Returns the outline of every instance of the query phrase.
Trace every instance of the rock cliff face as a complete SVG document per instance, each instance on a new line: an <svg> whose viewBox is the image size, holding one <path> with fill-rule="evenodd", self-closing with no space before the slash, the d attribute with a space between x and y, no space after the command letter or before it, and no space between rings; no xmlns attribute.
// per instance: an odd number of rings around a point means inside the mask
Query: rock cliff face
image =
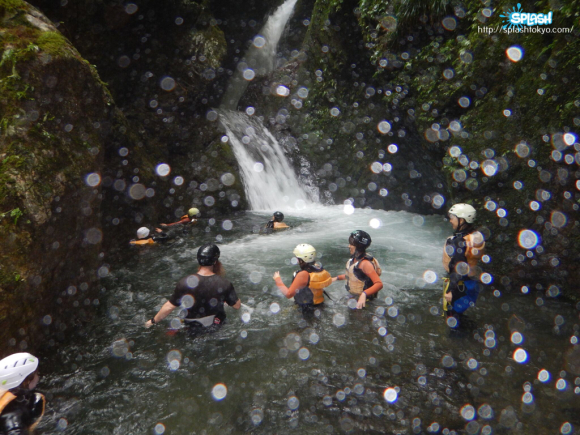
<svg viewBox="0 0 580 435"><path fill-rule="evenodd" d="M93 302L85 298L97 278L103 235L100 221L102 168L107 148L117 141L117 132L124 127L124 121L94 69L38 10L21 1L2 1L0 5L2 24L0 39L3 51L0 69L2 123L0 141L0 208L3 217L0 223L1 243L0 296L2 320L9 328L2 328L3 344L12 336L12 343L24 349L30 339L28 334L37 334L42 324L51 325L54 305L68 305L74 317L83 317L83 307ZM16 340L11 327L22 328Z"/></svg>
<svg viewBox="0 0 580 435"><path fill-rule="evenodd" d="M206 217L219 210L244 207L244 200L239 177L234 184L222 185L219 178L225 173L236 173L235 162L230 150L220 142L216 124L197 113L198 120L203 119L203 130L159 127L172 122L173 115L152 107L152 99L164 108L187 98L188 90L181 86L179 78L164 81L157 77L154 86L159 95L148 95L122 111L95 69L42 13L27 3L17 0L0 1L0 45L3 49L0 64L0 237L0 288L1 342L10 344L6 352L26 348L44 333L59 332L89 317L91 306L98 304L99 279L108 275L115 252L123 249L138 227L174 219L192 205L201 205ZM187 44L188 54L211 55L213 68L223 61L223 33L209 28L192 35ZM192 80L193 91L206 92L209 80ZM168 176L155 171L159 163L166 163L172 170Z"/></svg>

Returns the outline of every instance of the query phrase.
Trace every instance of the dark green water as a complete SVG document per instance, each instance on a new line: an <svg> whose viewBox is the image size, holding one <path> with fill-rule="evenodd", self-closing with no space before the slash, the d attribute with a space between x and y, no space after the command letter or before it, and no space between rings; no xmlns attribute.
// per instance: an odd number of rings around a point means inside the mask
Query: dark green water
<svg viewBox="0 0 580 435"><path fill-rule="evenodd" d="M569 302L548 299L534 289L527 294L493 294L489 287L481 293L477 307L470 310L466 329L451 333L440 314L441 300L440 282L425 282L426 271L442 275L441 250L450 226L439 217L422 217L402 212L359 210L347 216L340 207L321 208L287 217L292 230L269 236L252 235L252 227L267 220L265 215L249 213L232 220L233 227L227 231L219 220L207 229L202 225L196 235L168 244L132 250L132 262L111 266L112 276L103 282L105 290L101 299L102 316L73 334L41 366L43 376L39 388L47 393L50 407L37 433L101 434L326 433L458 433L483 434L515 432L524 434L575 433L580 427L580 353L572 338L578 333L578 310ZM355 228L368 230L373 238L372 252L382 264L385 287L378 298L359 311L348 308L342 283L335 283L328 289L332 298L316 316L306 319L277 290L271 277L279 269L286 284L291 281L293 247L301 242L315 245L326 268L334 275L341 273L348 256L347 235ZM183 331L168 336L172 316L150 330L142 326L169 297L178 279L197 270L195 254L199 244L221 238L222 260L241 300L254 311L227 309L228 322L219 332L193 339ZM225 397L218 401L211 393L219 383L228 388ZM515 362L513 353L520 347L528 356L524 363ZM393 388L398 398L391 403L384 399L385 390ZM512 331L518 330L524 338L520 345L512 343ZM538 375L543 368L551 374L548 382L539 382ZM493 259L486 270L493 275Z"/></svg>

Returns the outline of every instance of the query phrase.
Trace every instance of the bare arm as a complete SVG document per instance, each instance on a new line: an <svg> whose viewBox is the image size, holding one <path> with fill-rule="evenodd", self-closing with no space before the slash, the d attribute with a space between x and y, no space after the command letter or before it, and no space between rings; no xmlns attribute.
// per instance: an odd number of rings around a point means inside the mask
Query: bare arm
<svg viewBox="0 0 580 435"><path fill-rule="evenodd" d="M280 276L279 272L275 272L273 276L277 286L284 295L288 299L293 297L299 289L306 287L308 283L308 272L302 271L297 274L293 282L289 288L284 285Z"/></svg>
<svg viewBox="0 0 580 435"><path fill-rule="evenodd" d="M337 275L336 277L332 278L332 282L336 282L338 280L345 280L346 278L345 274L340 274L342 275Z"/></svg>
<svg viewBox="0 0 580 435"><path fill-rule="evenodd" d="M237 310L239 310L241 306L241 301L239 298L236 303L233 305L231 305L231 307Z"/></svg>
<svg viewBox="0 0 580 435"><path fill-rule="evenodd" d="M372 280L373 284L370 288L367 289L362 292L357 303L357 308L359 309L365 307L367 297L378 292L383 288L383 284L375 270L371 262L367 260L367 261L362 262L361 267L362 271Z"/></svg>
<svg viewBox="0 0 580 435"><path fill-rule="evenodd" d="M153 320L157 323L161 321L167 317L167 316L177 307L170 302L168 300L161 308L157 314L153 317ZM154 324L149 320L145 323L145 327L149 328Z"/></svg>

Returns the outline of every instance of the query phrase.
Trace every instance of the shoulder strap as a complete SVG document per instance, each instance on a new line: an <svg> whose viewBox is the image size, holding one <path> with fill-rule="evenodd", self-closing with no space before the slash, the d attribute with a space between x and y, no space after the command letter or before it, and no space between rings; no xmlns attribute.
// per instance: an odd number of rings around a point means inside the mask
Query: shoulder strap
<svg viewBox="0 0 580 435"><path fill-rule="evenodd" d="M0 414L6 406L16 398L16 396L9 391L8 391L4 393L4 394L0 399Z"/></svg>

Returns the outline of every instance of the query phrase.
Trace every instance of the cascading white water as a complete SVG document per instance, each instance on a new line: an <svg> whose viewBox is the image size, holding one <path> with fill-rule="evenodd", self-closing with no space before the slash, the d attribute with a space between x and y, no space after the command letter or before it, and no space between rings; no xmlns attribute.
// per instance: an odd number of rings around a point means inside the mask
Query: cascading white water
<svg viewBox="0 0 580 435"><path fill-rule="evenodd" d="M245 114L236 111L238 102L252 79L256 76L265 75L275 68L276 49L286 24L292 13L297 0L286 0L268 19L258 35L254 36L253 43L238 66L236 73L230 82L219 111L221 124L224 128L239 165L248 201L252 210L278 210L303 209L312 202L308 195L300 185L293 168L286 157L282 148L276 139L260 121Z"/></svg>
<svg viewBox="0 0 580 435"><path fill-rule="evenodd" d="M279 143L262 123L258 119L249 117L245 113L222 109L220 109L220 121L225 130L232 148L240 167L246 193L251 209L268 211L277 210L303 209L312 203L307 193L302 189L294 172Z"/></svg>
<svg viewBox="0 0 580 435"><path fill-rule="evenodd" d="M275 66L275 57L278 43L281 37L287 22L292 13L297 0L286 0L269 18L258 34L253 38L253 42L245 54L244 58L238 63L234 76L228 85L228 87L223 99L221 107L226 109L235 110L239 100L245 91L249 83L254 77L263 76L274 70Z"/></svg>

